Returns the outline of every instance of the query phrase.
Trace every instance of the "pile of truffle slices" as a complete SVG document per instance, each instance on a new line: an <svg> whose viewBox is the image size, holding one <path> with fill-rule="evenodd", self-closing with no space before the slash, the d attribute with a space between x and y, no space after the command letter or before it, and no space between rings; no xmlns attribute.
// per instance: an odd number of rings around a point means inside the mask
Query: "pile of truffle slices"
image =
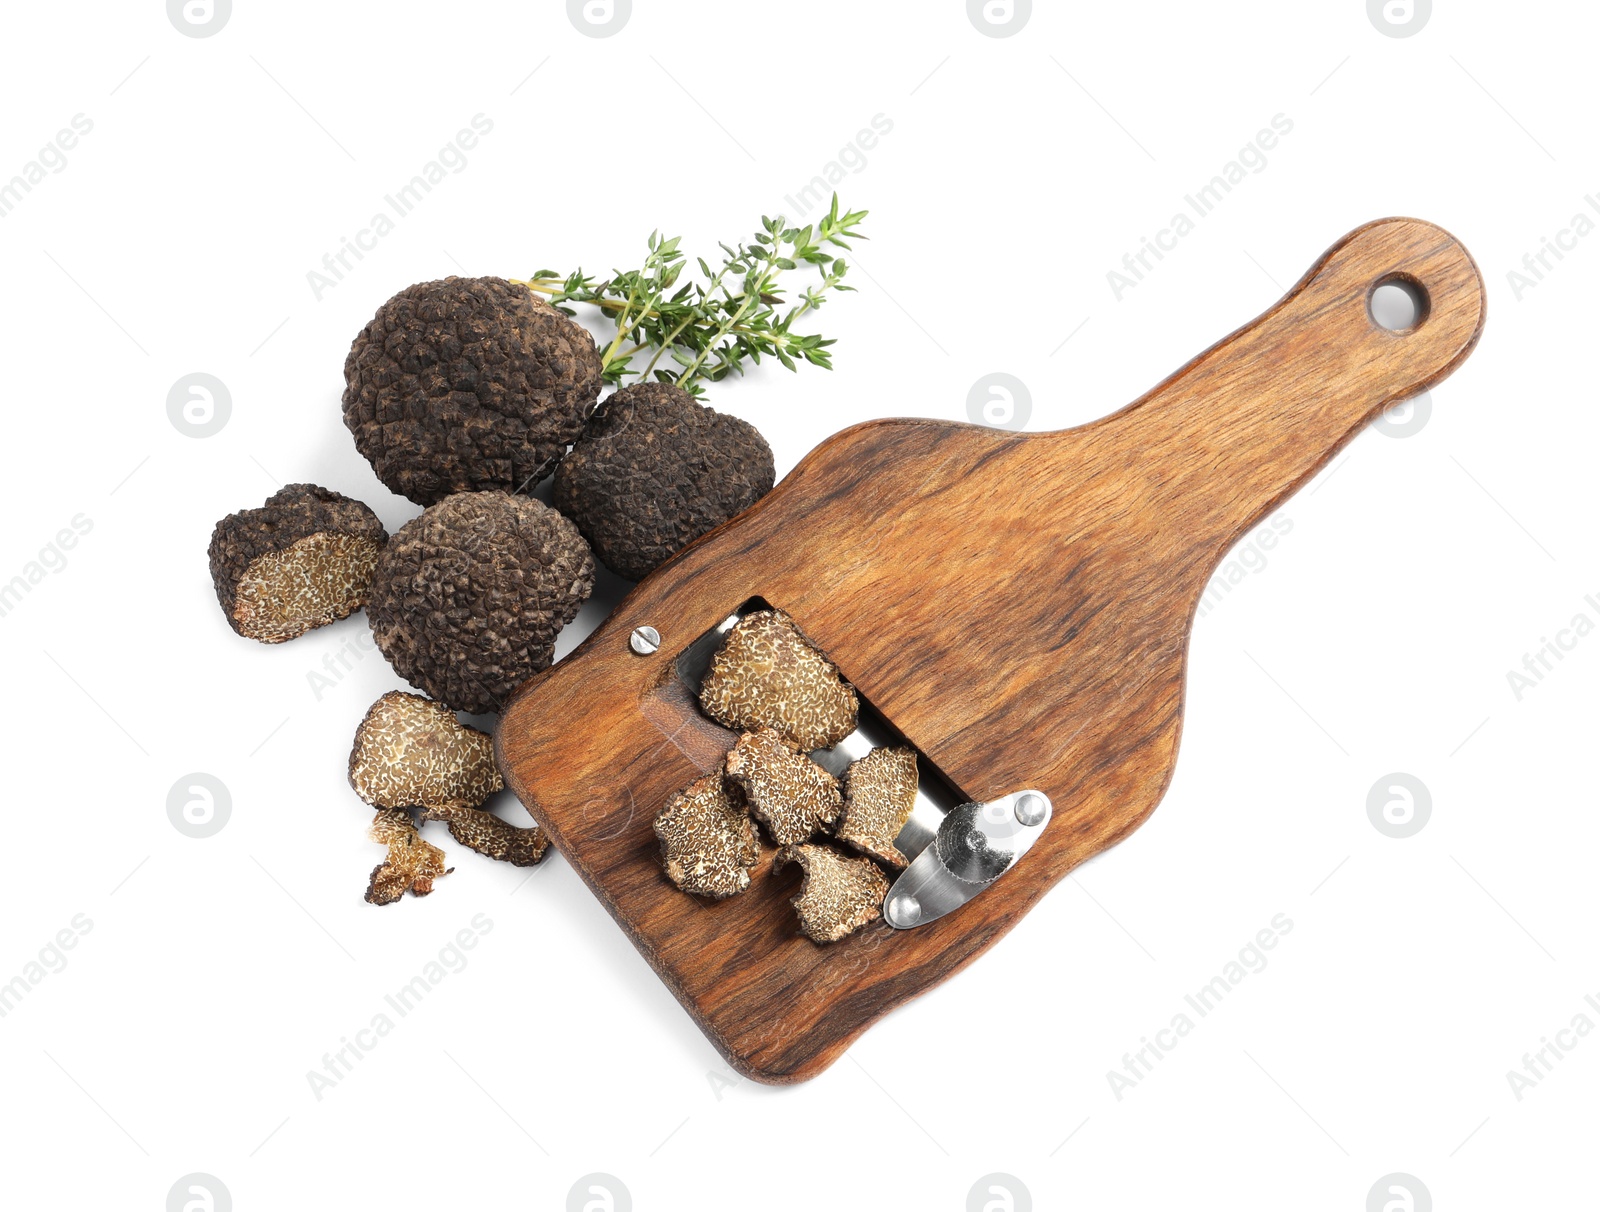
<svg viewBox="0 0 1600 1212"><path fill-rule="evenodd" d="M729 631L702 681L699 705L715 721L742 733L720 767L673 796L654 821L667 877L685 892L720 899L745 891L761 856L752 815L778 847L773 869L795 862L802 870L801 892L793 901L803 933L818 943L835 942L877 918L890 885L878 863L897 870L908 864L894 842L914 809L918 780L916 752L908 748L875 748L846 768L842 783L808 755L835 745L856 730L859 706L855 691L782 612L769 610L744 615ZM851 855L818 837L828 832L860 854Z"/></svg>
<svg viewBox="0 0 1600 1212"><path fill-rule="evenodd" d="M398 674L424 693L390 692L375 702L358 728L348 770L352 788L377 811L369 836L389 851L370 879L365 899L378 905L431 891L434 879L448 872L444 853L419 834L422 821L443 821L456 841L493 858L525 866L539 861L549 845L539 826L515 827L482 807L502 786L488 735L460 723L455 713L497 713L522 681L550 666L557 634L592 592L597 559L625 579L640 579L696 538L748 507L773 486L774 464L769 445L749 423L702 406L685 390L660 382L630 384L599 402L603 363L590 335L565 315L503 278L452 278L410 286L386 302L355 339L345 364L344 420L383 485L425 508L391 537L368 506L316 484L295 484L216 524L209 547L210 567L223 613L239 636L278 644L365 608L376 643ZM553 508L525 494L553 472Z"/></svg>

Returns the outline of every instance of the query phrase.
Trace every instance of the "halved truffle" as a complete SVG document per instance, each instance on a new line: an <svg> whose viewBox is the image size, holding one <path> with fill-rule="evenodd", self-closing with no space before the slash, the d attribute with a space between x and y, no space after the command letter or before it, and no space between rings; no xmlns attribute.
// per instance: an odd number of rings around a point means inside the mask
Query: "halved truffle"
<svg viewBox="0 0 1600 1212"><path fill-rule="evenodd" d="M345 363L344 419L358 447L387 488L428 506L453 493L491 489L520 490L545 476L578 434L601 389L602 364L593 340L582 327L520 286L501 278L450 278L411 285L388 300L355 339Z"/></svg>
<svg viewBox="0 0 1600 1212"><path fill-rule="evenodd" d="M746 421L699 404L686 389L662 382L638 382L620 389L598 407L555 472L553 504L577 523L602 563L625 578L639 580L697 538L751 506L774 486L774 461L770 447L758 431Z"/></svg>
<svg viewBox="0 0 1600 1212"><path fill-rule="evenodd" d="M501 492L479 492L448 497L402 527L390 541L374 573L368 616L378 646L402 677L451 708L471 714L495 713L525 679L550 666L557 634L592 592L595 568L592 553L572 522L538 500Z"/></svg>
<svg viewBox="0 0 1600 1212"><path fill-rule="evenodd" d="M797 911L803 933L817 943L833 943L877 919L891 883L869 858L847 856L826 845L809 844L782 848L774 860L774 871L791 862L800 864L803 872L801 893L791 901Z"/></svg>
<svg viewBox="0 0 1600 1212"><path fill-rule="evenodd" d="M767 728L743 735L725 758L725 776L742 788L751 809L779 846L801 843L835 820L841 808L840 786L832 774L792 748L775 729Z"/></svg>
<svg viewBox="0 0 1600 1212"><path fill-rule="evenodd" d="M667 877L684 892L720 899L742 892L750 883L750 870L759 859L759 849L753 826L737 789L728 787L719 770L699 779L674 796L655 818L654 830L661 844L663 864Z"/></svg>
<svg viewBox="0 0 1600 1212"><path fill-rule="evenodd" d="M895 840L913 811L918 787L917 756L913 748L875 748L848 767L843 778L844 806L834 826L834 835L855 848L896 868L905 868L909 860L895 846Z"/></svg>
<svg viewBox="0 0 1600 1212"><path fill-rule="evenodd" d="M699 695L702 708L714 719L730 728L747 732L764 727L775 728L797 747L808 751L830 747L855 730L858 714L858 697L830 660L809 643L786 614L773 610L747 614L729 632L722 647L713 655Z"/></svg>
<svg viewBox="0 0 1600 1212"><path fill-rule="evenodd" d="M210 572L225 616L237 634L267 643L280 643L351 614L366 603L373 570L388 536L377 516L363 503L313 484L291 484L269 497L263 507L229 515L216 524L209 545Z"/></svg>
<svg viewBox="0 0 1600 1212"><path fill-rule="evenodd" d="M377 813L369 831L370 840L387 845L387 859L372 870L365 898L370 903L382 905L397 901L408 891L417 896L427 895L433 891L433 880L454 870L445 866L444 852L422 840L407 811L396 809L384 809Z"/></svg>

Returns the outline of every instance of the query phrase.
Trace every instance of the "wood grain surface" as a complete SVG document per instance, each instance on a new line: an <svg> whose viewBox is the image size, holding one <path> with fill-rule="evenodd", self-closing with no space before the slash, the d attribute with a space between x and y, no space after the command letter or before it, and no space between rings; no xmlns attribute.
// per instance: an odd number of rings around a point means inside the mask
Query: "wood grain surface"
<svg viewBox="0 0 1600 1212"><path fill-rule="evenodd" d="M1469 355L1485 323L1484 283L1468 252L1445 230L1414 219L1388 219L1364 226L1337 242L1281 301L1120 411L1074 430L1027 435L935 420L882 420L854 426L822 442L760 503L687 549L639 585L579 650L522 688L496 730L498 758L512 788L734 1068L764 1082L798 1082L821 1072L876 1018L973 961L1076 865L1125 837L1151 814L1171 778L1179 741L1188 635L1200 593L1227 549L1317 471L1381 409L1438 383ZM724 738L672 684L676 654L754 595L788 612L872 703L967 797L978 801L1034 786L1053 798L1053 823L1019 865L969 905L925 927L897 933L881 922L826 948L800 936L789 900L798 890L794 869L773 876L769 849L745 894L712 904L678 892L663 876L651 820L670 795L719 762ZM1426 292L1427 313L1412 329L1391 333L1372 322L1367 299L1378 283L1397 277ZM646 623L661 631L662 650L645 658L628 649L630 630Z"/></svg>

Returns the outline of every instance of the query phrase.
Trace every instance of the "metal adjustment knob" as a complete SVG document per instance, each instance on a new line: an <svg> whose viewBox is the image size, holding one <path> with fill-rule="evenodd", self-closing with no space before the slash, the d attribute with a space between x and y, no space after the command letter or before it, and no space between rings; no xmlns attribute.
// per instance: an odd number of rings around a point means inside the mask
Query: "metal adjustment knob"
<svg viewBox="0 0 1600 1212"><path fill-rule="evenodd" d="M884 902L885 919L895 929L909 929L934 921L971 900L1012 868L1047 826L1052 812L1050 799L1038 790L1024 790L986 803L967 803L945 814L931 842L921 850L891 888Z"/></svg>
<svg viewBox="0 0 1600 1212"><path fill-rule="evenodd" d="M1009 812L987 812L985 805L965 804L951 811L944 819L936 835L935 844L939 859L952 875L965 882L987 884L1003 873L1015 859L1014 830L1004 829L1005 824L1015 825L1015 817Z"/></svg>

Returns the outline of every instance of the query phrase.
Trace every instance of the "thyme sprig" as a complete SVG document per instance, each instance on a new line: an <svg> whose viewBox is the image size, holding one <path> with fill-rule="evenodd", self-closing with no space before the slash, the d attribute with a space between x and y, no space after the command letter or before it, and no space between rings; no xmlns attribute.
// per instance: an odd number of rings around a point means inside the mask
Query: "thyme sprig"
<svg viewBox="0 0 1600 1212"><path fill-rule="evenodd" d="M702 258L694 259L701 276L678 285L688 263L679 239L651 233L643 266L598 281L579 270L564 277L552 270L541 270L522 283L571 317L574 303L596 306L616 327L615 336L602 352L604 379L619 385L632 376L676 383L699 396L706 381L717 382L770 355L793 372L801 361L830 370L832 338L792 331L796 320L822 307L829 291L853 291L844 281L848 263L829 249L850 249L849 239L865 239L858 228L868 211L841 211L836 193L826 216L813 225L790 227L783 216L763 218L750 243L720 244L724 257L716 271ZM793 303L787 303L780 276L803 265L815 266L819 276L803 288ZM664 354L674 365L660 365Z"/></svg>

